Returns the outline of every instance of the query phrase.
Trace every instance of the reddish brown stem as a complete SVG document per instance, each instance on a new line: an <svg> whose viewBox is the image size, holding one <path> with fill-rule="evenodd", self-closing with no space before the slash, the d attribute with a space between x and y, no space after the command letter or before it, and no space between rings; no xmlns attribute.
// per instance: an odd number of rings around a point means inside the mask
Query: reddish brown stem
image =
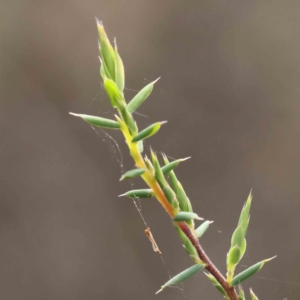
<svg viewBox="0 0 300 300"><path fill-rule="evenodd" d="M216 267L210 260L202 248L198 240L188 227L186 223L182 222L178 224L180 228L182 231L191 242L195 248L197 252L199 257L206 265L205 269L211 273L220 284L226 292L228 296L231 300L238 300L238 296L235 291L234 287L230 286L224 277Z"/></svg>

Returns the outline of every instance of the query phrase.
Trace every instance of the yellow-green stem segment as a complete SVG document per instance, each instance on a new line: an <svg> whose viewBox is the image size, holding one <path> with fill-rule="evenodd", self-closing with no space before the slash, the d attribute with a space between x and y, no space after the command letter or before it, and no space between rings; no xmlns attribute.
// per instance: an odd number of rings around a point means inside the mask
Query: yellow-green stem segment
<svg viewBox="0 0 300 300"><path fill-rule="evenodd" d="M139 150L137 142L132 142L133 137L128 129L127 125L122 121L120 122L121 130L125 138L127 144L130 151L130 153L134 160L136 165L136 167L145 169L146 170L141 176L143 179L152 190L154 195L172 218L176 215L175 214L172 207L168 202L164 194L156 180L153 175L151 175L149 171Z"/></svg>

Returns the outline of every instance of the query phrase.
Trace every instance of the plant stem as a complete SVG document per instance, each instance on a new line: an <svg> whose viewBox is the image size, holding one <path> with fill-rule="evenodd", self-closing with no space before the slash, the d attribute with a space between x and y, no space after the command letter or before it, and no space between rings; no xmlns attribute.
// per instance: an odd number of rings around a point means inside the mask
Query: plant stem
<svg viewBox="0 0 300 300"><path fill-rule="evenodd" d="M146 169L146 171L141 177L153 191L155 196L159 201L165 209L172 219L174 216L173 207L169 204L164 194L155 178L150 173L146 166L145 162L138 148L137 143L132 143L132 136L129 131L124 121L121 125L121 130L123 133L131 155L137 167ZM225 278L211 261L202 248L200 244L198 239L190 229L185 222L179 222L178 226L194 246L196 250L201 261L206 264L205 269L211 273L223 288L227 294L230 300L238 300L238 297L234 288L235 287L230 286Z"/></svg>
<svg viewBox="0 0 300 300"><path fill-rule="evenodd" d="M191 242L194 246L197 252L200 259L206 264L205 269L211 273L220 284L226 292L230 300L238 300L238 296L235 291L234 287L230 286L223 275L220 272L217 268L211 261L201 246L198 240L195 236L191 231L185 222L182 222L178 224L180 228L186 236Z"/></svg>

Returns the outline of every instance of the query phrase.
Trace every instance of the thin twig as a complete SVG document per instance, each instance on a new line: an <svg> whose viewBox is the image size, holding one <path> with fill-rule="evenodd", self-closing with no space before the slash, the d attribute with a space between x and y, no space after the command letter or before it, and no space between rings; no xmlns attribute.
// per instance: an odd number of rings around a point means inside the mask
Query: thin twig
<svg viewBox="0 0 300 300"><path fill-rule="evenodd" d="M189 228L185 222L182 222L178 224L180 228L182 231L191 242L195 248L197 252L199 257L206 265L205 269L211 273L220 284L226 292L228 296L231 300L238 300L238 296L234 288L230 286L224 277L217 268L211 261L201 246L198 239L196 238Z"/></svg>

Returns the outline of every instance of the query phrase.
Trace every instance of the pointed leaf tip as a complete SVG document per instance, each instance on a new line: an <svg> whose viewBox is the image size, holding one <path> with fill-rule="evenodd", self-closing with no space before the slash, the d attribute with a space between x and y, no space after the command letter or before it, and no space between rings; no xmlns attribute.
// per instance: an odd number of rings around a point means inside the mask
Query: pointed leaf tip
<svg viewBox="0 0 300 300"><path fill-rule="evenodd" d="M146 100L151 93L154 85L160 78L159 78L154 81L150 83L140 90L133 98L128 104L127 107L130 113L132 113L137 110L140 105Z"/></svg>
<svg viewBox="0 0 300 300"><path fill-rule="evenodd" d="M202 237L203 235L207 230L208 229L210 224L214 222L212 221L208 221L208 220L204 222L196 229L195 228L195 233L198 238Z"/></svg>
<svg viewBox="0 0 300 300"><path fill-rule="evenodd" d="M268 262L276 258L278 255L276 255L270 258L265 260L265 262Z"/></svg>
<svg viewBox="0 0 300 300"><path fill-rule="evenodd" d="M138 198L151 198L153 195L153 193L151 189L139 189L137 190L132 190L125 193L121 195L119 195L119 197L126 196L133 199Z"/></svg>
<svg viewBox="0 0 300 300"><path fill-rule="evenodd" d="M189 157L183 158L182 157L181 161L185 161L192 158L191 157L190 155Z"/></svg>
<svg viewBox="0 0 300 300"><path fill-rule="evenodd" d="M192 220L192 219L203 220L203 218L199 217L196 213L190 212L180 212L172 219L176 222L184 222Z"/></svg>
<svg viewBox="0 0 300 300"><path fill-rule="evenodd" d="M163 287L154 294L157 294L163 291L164 288Z"/></svg>
<svg viewBox="0 0 300 300"><path fill-rule="evenodd" d="M160 129L161 125L166 123L168 121L161 121L163 122L158 122L151 125L141 131L135 136L133 137L132 142L137 142L141 140L143 140L152 136L153 135Z"/></svg>
<svg viewBox="0 0 300 300"><path fill-rule="evenodd" d="M186 280L192 276L205 268L205 264L196 264L192 266L185 270L173 277L161 287L161 288L156 294L160 292L166 287L180 283Z"/></svg>
<svg viewBox="0 0 300 300"><path fill-rule="evenodd" d="M228 295L227 294L223 288L220 284L215 278L212 274L205 272L204 273L207 277L220 293L224 296Z"/></svg>
<svg viewBox="0 0 300 300"><path fill-rule="evenodd" d="M255 264L243 271L237 275L233 278L230 284L232 286L234 286L244 281L252 276L256 273L263 267L266 262L268 262L276 257L277 256L275 256L268 259L266 259Z"/></svg>
<svg viewBox="0 0 300 300"><path fill-rule="evenodd" d="M251 300L260 300L258 298L253 291L251 287L250 290L250 292Z"/></svg>
<svg viewBox="0 0 300 300"><path fill-rule="evenodd" d="M127 173L124 173L120 179L120 181L125 180L123 179L128 179L137 177L141 175L145 172L145 169L141 168L137 168L139 169L135 169L125 172Z"/></svg>
<svg viewBox="0 0 300 300"><path fill-rule="evenodd" d="M113 120L100 117L82 114L69 113L74 116L79 117L85 121L89 124L93 126L96 126L101 128L112 129L120 129L120 124L117 122Z"/></svg>
<svg viewBox="0 0 300 300"><path fill-rule="evenodd" d="M96 23L101 25L102 26L103 26L103 22L96 17L95 16Z"/></svg>
<svg viewBox="0 0 300 300"><path fill-rule="evenodd" d="M168 162L167 158L165 154L163 154L163 157L166 164L161 168L161 169L163 173L163 174L167 174L171 172L174 168L178 166L179 163L189 159L190 157L179 159L175 160L171 162Z"/></svg>

